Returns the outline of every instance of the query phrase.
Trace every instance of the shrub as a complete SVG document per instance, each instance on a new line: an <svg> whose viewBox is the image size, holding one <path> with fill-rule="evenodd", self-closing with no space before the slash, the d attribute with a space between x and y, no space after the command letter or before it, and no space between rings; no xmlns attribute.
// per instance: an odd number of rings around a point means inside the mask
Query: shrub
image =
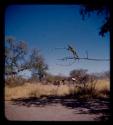
<svg viewBox="0 0 113 125"><path fill-rule="evenodd" d="M10 87L14 87L19 86L24 84L26 80L23 78L19 76L15 76L17 77L10 77L5 80L5 84L9 86Z"/></svg>

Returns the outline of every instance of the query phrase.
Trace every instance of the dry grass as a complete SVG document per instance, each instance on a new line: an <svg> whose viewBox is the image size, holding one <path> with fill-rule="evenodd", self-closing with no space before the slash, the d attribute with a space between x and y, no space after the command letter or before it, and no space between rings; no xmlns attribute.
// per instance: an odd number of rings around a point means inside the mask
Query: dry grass
<svg viewBox="0 0 113 125"><path fill-rule="evenodd" d="M105 89L109 91L110 91L110 81L106 80L98 80L95 87L96 87L96 90L101 91Z"/></svg>
<svg viewBox="0 0 113 125"><path fill-rule="evenodd" d="M59 96L63 96L68 95L74 93L76 93L80 91L80 88L76 88L72 86L64 85L60 85L59 87L54 85L43 85L40 83L33 84L25 83L25 84L21 86L13 87L12 88L7 86L5 88L5 100L8 100L20 98L35 97L47 96L52 95L57 96L55 95ZM98 80L95 86L95 90L97 94L98 93L99 96L106 96L106 92L110 91L110 82L105 80Z"/></svg>

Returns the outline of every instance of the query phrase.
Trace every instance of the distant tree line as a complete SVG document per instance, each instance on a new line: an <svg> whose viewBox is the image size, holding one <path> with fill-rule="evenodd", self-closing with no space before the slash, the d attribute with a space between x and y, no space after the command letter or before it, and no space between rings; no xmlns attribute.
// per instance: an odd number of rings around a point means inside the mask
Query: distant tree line
<svg viewBox="0 0 113 125"><path fill-rule="evenodd" d="M78 75L78 77L86 75L86 74L92 76L96 78L94 79L110 79L110 71L108 70L109 71L105 71L98 73L86 73L89 71L86 69L75 69L71 71L70 74L71 77L77 77Z"/></svg>

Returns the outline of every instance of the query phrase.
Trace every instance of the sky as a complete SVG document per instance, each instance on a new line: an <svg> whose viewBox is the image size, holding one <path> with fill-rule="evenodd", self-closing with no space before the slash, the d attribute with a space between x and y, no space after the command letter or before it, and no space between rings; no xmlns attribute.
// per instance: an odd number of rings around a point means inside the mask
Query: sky
<svg viewBox="0 0 113 125"><path fill-rule="evenodd" d="M96 61L80 60L75 62L73 60L63 61L57 60L67 56L71 56L69 52L67 50L63 49L54 49L57 48L62 48L67 47L68 44L73 45L71 46L75 47L79 57L85 57L85 51L88 51L89 58L104 58L109 59L110 53L110 42L109 33L108 33L103 37L99 36L99 30L104 20L105 15L101 15L99 16L93 13L90 17L85 19L86 20L82 20L82 17L79 12L80 10L80 6L78 5L39 5L41 4L34 5L30 4L32 5L11 5L6 8L5 15L5 36L13 36L15 37L17 41L22 40L26 41L29 47L29 49L34 48L38 48L45 59L46 64L47 63L49 67L48 72L55 75L64 75L68 76L70 72L74 69L88 69L88 72L92 73L95 72L103 72L110 69L110 66L109 61ZM24 75L28 75L30 73L26 72L25 71ZM72 65L68 65L72 63L73 61L74 63Z"/></svg>

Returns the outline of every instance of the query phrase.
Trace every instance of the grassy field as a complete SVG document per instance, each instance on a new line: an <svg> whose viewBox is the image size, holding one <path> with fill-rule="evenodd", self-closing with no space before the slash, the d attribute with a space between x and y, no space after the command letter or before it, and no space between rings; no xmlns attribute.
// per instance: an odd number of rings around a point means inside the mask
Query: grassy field
<svg viewBox="0 0 113 125"><path fill-rule="evenodd" d="M5 86L5 100L8 100L21 98L38 97L47 96L45 97L50 96L63 96L72 95L76 95L80 97L90 97L91 95L95 95L97 97L104 97L104 98L108 97L109 94L108 94L110 90L110 82L106 80L98 80L94 86L92 84L90 83L86 84L89 86L86 88L84 88L86 92L87 93L84 93L83 88L83 86L80 87L82 88L78 88L72 85L60 85L59 87L54 85L43 85L40 83L34 83L36 84L32 83L33 84L29 83L26 83L20 86L12 87ZM92 88L91 88L92 86L94 87Z"/></svg>

